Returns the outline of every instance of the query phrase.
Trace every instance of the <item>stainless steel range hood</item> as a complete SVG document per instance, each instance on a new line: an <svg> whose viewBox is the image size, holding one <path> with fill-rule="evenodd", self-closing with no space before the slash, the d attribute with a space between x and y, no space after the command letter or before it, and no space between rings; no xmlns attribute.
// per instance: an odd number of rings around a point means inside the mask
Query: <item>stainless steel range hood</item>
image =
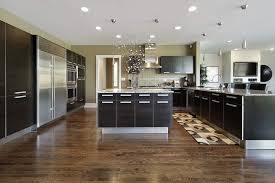
<svg viewBox="0 0 275 183"><path fill-rule="evenodd" d="M145 61L144 68L147 69L159 69L163 67L160 65L159 64L158 58L156 54L156 50L157 48L155 43L148 43L146 44L145 45Z"/></svg>

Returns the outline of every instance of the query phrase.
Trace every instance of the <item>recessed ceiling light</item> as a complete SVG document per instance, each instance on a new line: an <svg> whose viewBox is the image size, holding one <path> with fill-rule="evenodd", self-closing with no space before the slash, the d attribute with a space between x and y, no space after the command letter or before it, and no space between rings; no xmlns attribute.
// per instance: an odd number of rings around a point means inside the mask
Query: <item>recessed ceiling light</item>
<svg viewBox="0 0 275 183"><path fill-rule="evenodd" d="M150 35L151 40L152 39L156 37L155 35Z"/></svg>
<svg viewBox="0 0 275 183"><path fill-rule="evenodd" d="M103 29L99 26L96 26L96 30L101 31Z"/></svg>
<svg viewBox="0 0 275 183"><path fill-rule="evenodd" d="M174 28L175 30L179 30L183 28L180 26L175 26Z"/></svg>
<svg viewBox="0 0 275 183"><path fill-rule="evenodd" d="M81 7L81 11L85 12L85 13L89 11L90 10L86 7Z"/></svg>
<svg viewBox="0 0 275 183"><path fill-rule="evenodd" d="M188 10L189 12L193 12L197 10L197 7L195 6L190 6Z"/></svg>
<svg viewBox="0 0 275 183"><path fill-rule="evenodd" d="M233 49L236 51L237 51L240 49L238 48Z"/></svg>
<svg viewBox="0 0 275 183"><path fill-rule="evenodd" d="M231 43L232 41L233 40L228 40L227 43Z"/></svg>
<svg viewBox="0 0 275 183"><path fill-rule="evenodd" d="M118 34L117 36L116 34L116 38L120 39L122 36Z"/></svg>
<svg viewBox="0 0 275 183"><path fill-rule="evenodd" d="M271 48L268 50L273 51L274 51L274 48Z"/></svg>

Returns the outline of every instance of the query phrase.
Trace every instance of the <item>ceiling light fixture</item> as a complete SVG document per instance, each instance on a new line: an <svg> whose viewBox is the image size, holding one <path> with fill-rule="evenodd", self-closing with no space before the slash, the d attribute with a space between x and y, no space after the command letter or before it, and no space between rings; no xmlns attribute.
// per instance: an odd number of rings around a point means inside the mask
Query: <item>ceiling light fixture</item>
<svg viewBox="0 0 275 183"><path fill-rule="evenodd" d="M111 21L114 25L117 21L116 19L111 19Z"/></svg>
<svg viewBox="0 0 275 183"><path fill-rule="evenodd" d="M243 4L245 5L241 5L240 7L242 10L246 10L248 8L248 4Z"/></svg>
<svg viewBox="0 0 275 183"><path fill-rule="evenodd" d="M222 26L224 24L221 22L217 22L217 24L216 22L217 26Z"/></svg>
<svg viewBox="0 0 275 183"><path fill-rule="evenodd" d="M99 26L96 26L96 30L101 31L103 29Z"/></svg>
<svg viewBox="0 0 275 183"><path fill-rule="evenodd" d="M174 28L175 30L179 30L183 28L180 26L175 26Z"/></svg>
<svg viewBox="0 0 275 183"><path fill-rule="evenodd" d="M193 12L197 10L197 7L195 6L190 6L188 9L189 12Z"/></svg>
<svg viewBox="0 0 275 183"><path fill-rule="evenodd" d="M81 11L85 13L86 13L90 10L86 7L81 7Z"/></svg>
<svg viewBox="0 0 275 183"><path fill-rule="evenodd" d="M231 43L232 41L233 40L228 40L227 43Z"/></svg>
<svg viewBox="0 0 275 183"><path fill-rule="evenodd" d="M222 51L223 50L219 49L218 56L222 56Z"/></svg>
<svg viewBox="0 0 275 183"><path fill-rule="evenodd" d="M119 35L116 35L117 40L118 39L121 39L122 36L118 34Z"/></svg>
<svg viewBox="0 0 275 183"><path fill-rule="evenodd" d="M240 49L236 48L233 50L237 51Z"/></svg>
<svg viewBox="0 0 275 183"><path fill-rule="evenodd" d="M274 48L271 48L268 50L273 51L274 51Z"/></svg>
<svg viewBox="0 0 275 183"><path fill-rule="evenodd" d="M205 37L208 35L206 33L202 33L202 36Z"/></svg>
<svg viewBox="0 0 275 183"><path fill-rule="evenodd" d="M159 19L155 18L157 19L154 19L155 24L156 23L159 23Z"/></svg>
<svg viewBox="0 0 275 183"><path fill-rule="evenodd" d="M157 36L154 35L150 35L150 38L153 39Z"/></svg>

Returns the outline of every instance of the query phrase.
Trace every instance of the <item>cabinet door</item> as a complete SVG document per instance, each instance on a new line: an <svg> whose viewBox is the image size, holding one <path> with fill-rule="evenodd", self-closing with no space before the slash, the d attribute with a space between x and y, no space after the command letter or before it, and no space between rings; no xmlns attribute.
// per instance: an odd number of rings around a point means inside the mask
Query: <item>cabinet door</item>
<svg viewBox="0 0 275 183"><path fill-rule="evenodd" d="M116 127L116 101L99 101L98 108L98 127Z"/></svg>
<svg viewBox="0 0 275 183"><path fill-rule="evenodd" d="M33 41L31 35L21 30L7 24L6 27L6 53L7 85L7 95L11 96L15 94L15 92L21 92L32 93L33 84L34 80L34 74L33 69L34 71L33 62L34 64L33 55Z"/></svg>
<svg viewBox="0 0 275 183"><path fill-rule="evenodd" d="M209 107L209 97L205 96L202 96L201 99L201 116L204 120L205 119L209 121L210 112Z"/></svg>
<svg viewBox="0 0 275 183"><path fill-rule="evenodd" d="M30 95L22 95L18 96L11 96L7 97L7 135L10 135L21 130L31 126L33 123L33 97Z"/></svg>
<svg viewBox="0 0 275 183"><path fill-rule="evenodd" d="M0 95L0 139L4 137L5 137L5 97L1 97Z"/></svg>
<svg viewBox="0 0 275 183"><path fill-rule="evenodd" d="M0 21L0 97L4 97L5 95L5 23L4 23Z"/></svg>
<svg viewBox="0 0 275 183"><path fill-rule="evenodd" d="M211 123L212 123L221 128L223 128L223 105L222 101L215 98L216 99L211 99L210 108L210 119Z"/></svg>
<svg viewBox="0 0 275 183"><path fill-rule="evenodd" d="M117 106L117 127L134 127L135 125L135 117L134 113L135 107L134 101L118 101Z"/></svg>
<svg viewBox="0 0 275 183"><path fill-rule="evenodd" d="M177 90L175 90L173 94L173 106L176 107L180 107L182 102L182 100L181 102L182 98L181 93L182 95L181 91Z"/></svg>
<svg viewBox="0 0 275 183"><path fill-rule="evenodd" d="M182 63L182 65L181 69L182 67L181 73L188 74L193 74L194 72L194 57L192 56L184 56L181 65Z"/></svg>
<svg viewBox="0 0 275 183"><path fill-rule="evenodd" d="M173 67L172 64L173 63L169 61L172 61L168 59L170 58L165 56L160 58L160 63L162 67L161 69L161 73L165 73L168 74L174 71L171 70L173 70L172 67Z"/></svg>
<svg viewBox="0 0 275 183"><path fill-rule="evenodd" d="M85 80L78 80L77 83L77 100L80 104L84 104L85 102Z"/></svg>
<svg viewBox="0 0 275 183"><path fill-rule="evenodd" d="M201 102L201 97L199 95L195 94L194 97L194 111L195 115L200 117L201 115L201 106L200 108Z"/></svg>
<svg viewBox="0 0 275 183"><path fill-rule="evenodd" d="M156 99L154 102L154 127L171 127L172 123L172 95L169 95L168 99L166 100L160 100Z"/></svg>
<svg viewBox="0 0 275 183"><path fill-rule="evenodd" d="M188 93L188 106L187 107L190 112L194 114L194 91L187 91Z"/></svg>
<svg viewBox="0 0 275 183"><path fill-rule="evenodd" d="M224 128L225 130L239 138L241 138L242 134L242 109L241 105L237 104L233 104L228 102L225 102L224 107Z"/></svg>
<svg viewBox="0 0 275 183"><path fill-rule="evenodd" d="M139 100L141 101L136 101L136 127L153 127L153 101L149 100Z"/></svg>
<svg viewBox="0 0 275 183"><path fill-rule="evenodd" d="M182 57L174 56L175 57L171 57L172 71L174 74L178 74L182 73L183 67L182 69L183 64L182 66L183 62Z"/></svg>

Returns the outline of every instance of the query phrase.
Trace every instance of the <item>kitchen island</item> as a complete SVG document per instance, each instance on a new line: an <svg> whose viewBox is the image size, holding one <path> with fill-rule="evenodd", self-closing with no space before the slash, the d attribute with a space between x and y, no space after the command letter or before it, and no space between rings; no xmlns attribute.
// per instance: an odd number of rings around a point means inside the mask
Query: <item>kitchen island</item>
<svg viewBox="0 0 275 183"><path fill-rule="evenodd" d="M196 87L192 88L187 88L188 97L188 107L191 113L200 119L221 130L222 130L230 136L234 138L243 146L247 149L275 149L275 94L269 92L257 90L229 89L219 90L221 89L201 88Z"/></svg>
<svg viewBox="0 0 275 183"><path fill-rule="evenodd" d="M168 129L172 124L173 102L172 90L160 89L136 89L138 90L130 89L109 89L107 90L103 90L98 92L97 126L102 129L102 133L106 134L109 133L168 133Z"/></svg>

